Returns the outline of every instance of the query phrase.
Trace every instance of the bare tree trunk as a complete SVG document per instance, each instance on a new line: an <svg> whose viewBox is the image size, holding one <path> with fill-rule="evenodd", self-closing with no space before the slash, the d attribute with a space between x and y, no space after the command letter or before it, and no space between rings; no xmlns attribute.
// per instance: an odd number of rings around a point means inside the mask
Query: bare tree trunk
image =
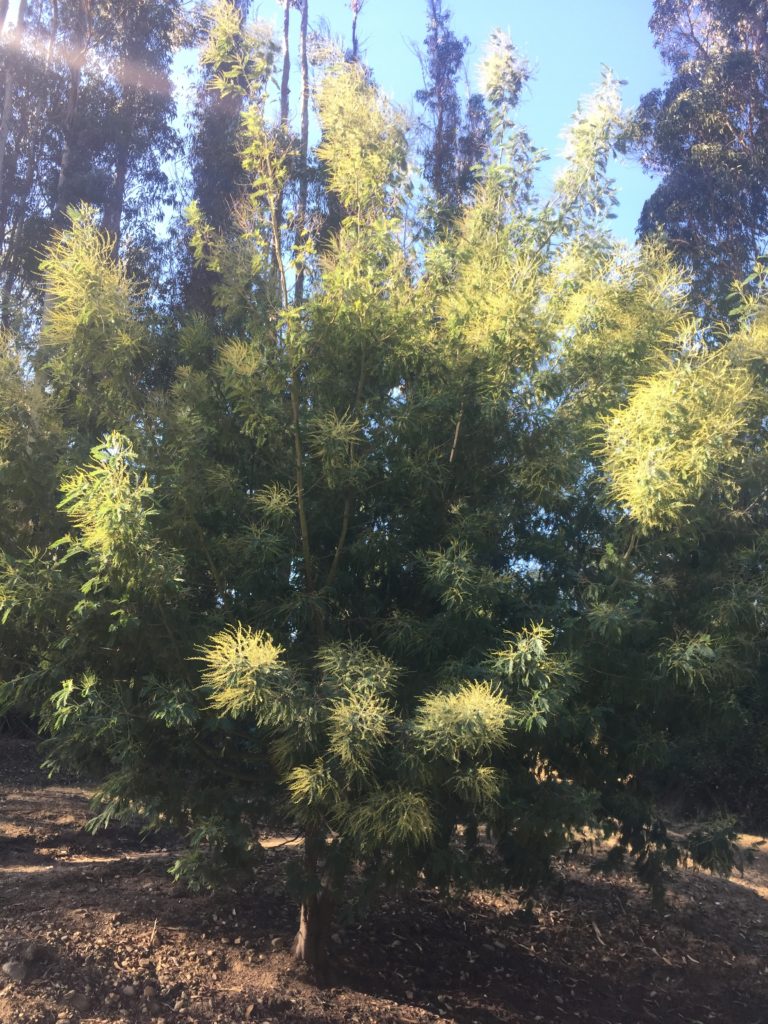
<svg viewBox="0 0 768 1024"><path fill-rule="evenodd" d="M280 121L282 129L286 131L288 126L289 114L290 79L290 18L291 0L283 0L284 4L283 33L283 62L280 95Z"/></svg>
<svg viewBox="0 0 768 1024"><path fill-rule="evenodd" d="M53 57L56 45L58 31L59 15L58 0L52 0L52 14L48 49L47 54L47 63L50 64Z"/></svg>
<svg viewBox="0 0 768 1024"><path fill-rule="evenodd" d="M121 229L130 156L130 143L134 118L133 113L135 106L135 92L130 86L126 91L124 102L126 120L119 135L115 165L115 177L110 197L105 204L101 226L109 233L113 241L113 255L117 259L121 237Z"/></svg>
<svg viewBox="0 0 768 1024"><path fill-rule="evenodd" d="M113 256L117 259L121 238L121 231L129 158L129 145L127 137L123 134L119 143L116 161L115 178L111 196L105 205L102 225L105 231L111 236Z"/></svg>
<svg viewBox="0 0 768 1024"><path fill-rule="evenodd" d="M13 109L13 102L17 70L19 58L19 48L24 30L27 4L27 0L20 0L17 23L12 33L9 44L6 48L6 58L8 62L5 75L3 105L2 114L0 118L0 210L4 211L7 205L5 182L5 160ZM7 13L8 4L6 2L4 12L0 11L4 23Z"/></svg>
<svg viewBox="0 0 768 1024"><path fill-rule="evenodd" d="M0 0L0 32L4 31L5 24L7 17L9 6L9 0Z"/></svg>
<svg viewBox="0 0 768 1024"><path fill-rule="evenodd" d="M74 127L77 113L82 73L90 38L91 22L91 0L79 0L77 24L77 38L70 67L70 80L65 121L64 140L56 198L53 214L54 227L62 227L65 223L65 215L68 183L71 176L74 153Z"/></svg>
<svg viewBox="0 0 768 1024"><path fill-rule="evenodd" d="M353 61L359 61L359 43L357 31L358 19L363 6L364 0L350 0L350 6L352 13L352 51L351 55Z"/></svg>
<svg viewBox="0 0 768 1024"><path fill-rule="evenodd" d="M309 897L301 904L299 929L295 937L292 949L293 956L312 968L321 970L327 965L331 923L334 909L332 897L326 890L322 890L317 894Z"/></svg>
<svg viewBox="0 0 768 1024"><path fill-rule="evenodd" d="M306 222L308 195L308 157L310 85L309 78L308 47L308 0L302 0L301 15L301 31L300 54L302 87L301 96L299 175L299 197L296 228L298 245L302 244ZM304 297L305 270L302 260L297 270L294 295L296 305L302 305Z"/></svg>
<svg viewBox="0 0 768 1024"><path fill-rule="evenodd" d="M319 868L320 860L325 848L325 839L320 835L307 835L305 839L304 863L305 867L305 882L309 885L317 881L317 890L303 900L300 910L299 928L293 942L292 952L294 957L312 968L322 970L327 963L331 926L335 904L333 894L321 882Z"/></svg>

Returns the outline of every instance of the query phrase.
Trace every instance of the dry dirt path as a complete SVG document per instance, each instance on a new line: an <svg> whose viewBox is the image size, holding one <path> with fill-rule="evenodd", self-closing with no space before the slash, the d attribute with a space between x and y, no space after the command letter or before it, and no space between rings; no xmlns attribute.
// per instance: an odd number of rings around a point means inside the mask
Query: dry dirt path
<svg viewBox="0 0 768 1024"><path fill-rule="evenodd" d="M316 987L293 965L286 951L297 913L285 890L285 867L294 851L284 846L271 850L248 892L195 897L174 886L165 871L173 853L167 847L142 843L137 833L122 829L91 838L81 828L88 814L86 789L47 782L38 771L31 744L0 737L0 964L15 964L12 977L0 973L0 1024L244 1024L249 1021L297 1024L380 1024L435 1021L524 1024L637 1024L654 1021L663 1024L768 1024L768 852L757 836L745 840L758 854L742 878L725 881L687 871L674 882L668 913L654 914L644 893L632 880L591 876L586 862L575 861L560 870L560 884L524 912L514 896L480 892L449 905L430 891L384 902L364 922L340 924L334 938L334 975L325 987Z"/></svg>

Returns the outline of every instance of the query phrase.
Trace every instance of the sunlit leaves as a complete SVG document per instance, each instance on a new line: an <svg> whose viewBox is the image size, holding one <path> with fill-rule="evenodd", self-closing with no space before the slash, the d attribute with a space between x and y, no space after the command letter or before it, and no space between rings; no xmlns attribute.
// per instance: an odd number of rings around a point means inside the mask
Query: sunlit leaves
<svg viewBox="0 0 768 1024"><path fill-rule="evenodd" d="M752 376L719 357L684 357L636 384L627 405L606 420L604 462L611 494L643 528L669 527L693 514L697 502L711 489L726 491L732 483L727 473L739 458L739 435L747 427L749 407L754 395Z"/></svg>
<svg viewBox="0 0 768 1024"><path fill-rule="evenodd" d="M343 206L351 212L368 211L374 212L383 208L388 190L394 185L402 171L405 160L405 144L402 124L383 97L367 80L363 66L357 62L333 66L324 76L317 97L318 109L323 135L318 151L318 156L327 169L330 188L335 192Z"/></svg>
<svg viewBox="0 0 768 1024"><path fill-rule="evenodd" d="M209 705L219 713L236 717L251 713L260 724L271 724L292 719L294 712L292 706L293 689L291 673L282 660L284 650L266 634L238 624L213 636L205 647L201 648L201 659L204 663L203 681L210 691Z"/></svg>
<svg viewBox="0 0 768 1024"><path fill-rule="evenodd" d="M413 738L427 753L457 762L464 755L475 757L503 748L508 739L508 731L512 718L512 708L502 694L490 684L476 681L463 683L455 692L436 693L424 698L419 705L413 727Z"/></svg>
<svg viewBox="0 0 768 1024"><path fill-rule="evenodd" d="M404 789L384 789L372 792L369 797L352 808L348 820L348 827L354 839L364 852L370 854L383 846L412 848L427 844L433 836L436 824L428 802L422 794Z"/></svg>
<svg viewBox="0 0 768 1024"><path fill-rule="evenodd" d="M136 466L136 454L127 439L118 434L110 434L92 452L89 464L70 475L62 483L63 498L60 503L75 528L75 536L59 543L69 549L70 556L82 550L90 556L96 572L121 581L124 586L158 592L172 583L181 569L172 551L164 551L150 529L150 520L154 513L151 502L154 491L147 478ZM99 585L98 575L82 586L90 590Z"/></svg>

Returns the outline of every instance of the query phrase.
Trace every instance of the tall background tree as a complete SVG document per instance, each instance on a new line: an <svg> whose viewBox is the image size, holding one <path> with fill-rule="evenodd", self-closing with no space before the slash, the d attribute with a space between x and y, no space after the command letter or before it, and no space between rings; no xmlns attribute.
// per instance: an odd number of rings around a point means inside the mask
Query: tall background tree
<svg viewBox="0 0 768 1024"><path fill-rule="evenodd" d="M52 229L65 225L67 207L85 201L100 209L102 222L118 246L128 221L134 249L143 248L143 266L156 250L154 239L157 223L173 200L168 175L169 164L180 155L171 78L173 52L186 40L185 24L190 11L180 0L142 0L129 4L111 0L43 0L39 3L20 5L18 22L3 36L1 80L3 88L0 134L0 268L3 321L7 327L15 316L34 321L40 310L39 257Z"/></svg>
<svg viewBox="0 0 768 1024"><path fill-rule="evenodd" d="M728 313L734 284L752 271L756 258L763 254L768 231L768 6L763 0L655 0L651 26L658 48L671 74L666 85L643 96L638 113L639 148L644 165L661 179L642 211L639 230L646 237L660 230L691 276L696 304L707 312Z"/></svg>
<svg viewBox="0 0 768 1024"><path fill-rule="evenodd" d="M477 93L461 98L468 92L465 59L470 40L457 38L451 27L451 13L441 0L427 0L428 29L420 55L424 85L416 94L417 101L424 109L426 117L422 130L422 148L425 178L431 188L436 204L438 223L446 223L456 216L471 194L477 175L477 167L483 158L489 135L489 124L483 96Z"/></svg>

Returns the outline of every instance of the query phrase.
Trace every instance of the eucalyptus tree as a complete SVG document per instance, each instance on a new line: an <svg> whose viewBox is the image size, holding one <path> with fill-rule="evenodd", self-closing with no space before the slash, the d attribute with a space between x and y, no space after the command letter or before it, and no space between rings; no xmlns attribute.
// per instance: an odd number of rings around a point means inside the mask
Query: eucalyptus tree
<svg viewBox="0 0 768 1024"><path fill-rule="evenodd" d="M695 300L708 315L728 313L733 301L734 286L751 272L756 259L763 253L768 226L768 190L766 150L768 143L768 96L766 92L766 5L760 0L655 0L651 26L659 51L671 74L666 85L643 96L638 113L638 151L645 166L660 179L641 214L639 229L644 236L661 229L679 260L687 267L693 284Z"/></svg>

